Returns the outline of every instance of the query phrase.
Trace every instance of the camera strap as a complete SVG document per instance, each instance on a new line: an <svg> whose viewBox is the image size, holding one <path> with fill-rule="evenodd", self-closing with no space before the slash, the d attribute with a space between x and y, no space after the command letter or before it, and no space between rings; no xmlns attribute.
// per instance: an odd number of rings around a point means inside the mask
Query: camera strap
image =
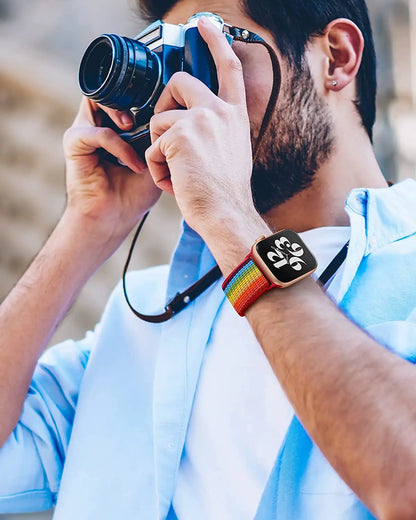
<svg viewBox="0 0 416 520"><path fill-rule="evenodd" d="M148 211L144 216L138 227L133 239L126 263L124 267L122 280L124 296L127 303L132 312L139 318L150 323L159 323L167 321L182 310L193 301L209 287L222 276L220 269L217 265L195 283L182 292L176 294L172 300L168 302L163 313L156 315L145 315L136 310L131 303L127 294L126 279L127 272L134 248L140 232L149 214Z"/></svg>
<svg viewBox="0 0 416 520"><path fill-rule="evenodd" d="M126 276L134 248L137 240L148 214L146 213L139 225L134 236L124 268L122 281L124 294L127 303L132 312L142 320L153 323L159 323L167 321L182 310L193 301L209 287L222 276L220 268L216 266L200 279L184 291L176 295L165 307L165 312L157 315L146 315L139 312L134 308L130 301L127 293L126 280ZM231 35L234 41L238 41L250 44L256 44L264 46L267 50L271 60L273 75L273 86L255 145L253 152L253 165L258 157L264 136L268 128L276 106L281 84L281 71L278 58L273 48L258 35L245 29L224 24L224 31ZM346 257L348 246L348 242L333 260L321 276L319 282L324 286L327 282L336 272Z"/></svg>
<svg viewBox="0 0 416 520"><path fill-rule="evenodd" d="M122 279L124 295L127 303L132 312L139 318L147 322L154 323L159 323L167 321L177 314L193 301L222 276L219 266L217 265L199 280L182 292L176 294L173 299L169 301L165 308L165 312L157 315L146 315L141 313L134 308L129 299L126 286L126 276L133 251L140 232L149 213L148 211L143 218L134 236L132 243L124 269ZM336 255L318 279L319 284L324 287L335 274L343 263L348 253L349 240Z"/></svg>
<svg viewBox="0 0 416 520"><path fill-rule="evenodd" d="M253 164L256 162L261 146L264 135L269 126L273 114L277 103L281 85L281 70L279 60L275 51L272 46L265 41L257 34L244 29L225 24L223 29L233 37L234 41L239 41L244 43L261 45L267 49L272 64L273 80L273 86L259 132L253 152Z"/></svg>

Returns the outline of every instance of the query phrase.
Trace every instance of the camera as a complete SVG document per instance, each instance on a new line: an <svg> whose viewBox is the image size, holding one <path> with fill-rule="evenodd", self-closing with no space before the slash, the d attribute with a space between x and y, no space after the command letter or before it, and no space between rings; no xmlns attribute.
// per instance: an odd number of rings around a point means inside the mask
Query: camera
<svg viewBox="0 0 416 520"><path fill-rule="evenodd" d="M150 145L149 121L154 112L154 107L162 91L173 74L178 71L184 71L199 79L217 95L218 83L216 68L208 47L200 35L197 26L198 19L202 16L208 17L226 36L231 46L233 37L224 31L225 24L220 17L212 13L201 12L191 17L185 25L169 24L159 20L149 26L133 39L113 34L104 34L92 41L85 52L80 64L79 75L79 83L82 93L93 101L118 110L131 110L134 122L133 129L129 131L121 131L105 114L102 125L111 127L143 157L145 151Z"/></svg>

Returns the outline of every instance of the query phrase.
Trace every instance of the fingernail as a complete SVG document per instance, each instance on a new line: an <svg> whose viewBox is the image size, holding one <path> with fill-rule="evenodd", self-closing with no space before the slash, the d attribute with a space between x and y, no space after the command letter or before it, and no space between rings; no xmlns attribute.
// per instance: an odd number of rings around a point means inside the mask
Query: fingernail
<svg viewBox="0 0 416 520"><path fill-rule="evenodd" d="M141 174L143 173L146 167L144 161L139 158L135 160L135 165L136 167L134 171Z"/></svg>
<svg viewBox="0 0 416 520"><path fill-rule="evenodd" d="M122 113L121 116L121 120L124 125L127 126L131 125L133 122L131 116L127 113Z"/></svg>

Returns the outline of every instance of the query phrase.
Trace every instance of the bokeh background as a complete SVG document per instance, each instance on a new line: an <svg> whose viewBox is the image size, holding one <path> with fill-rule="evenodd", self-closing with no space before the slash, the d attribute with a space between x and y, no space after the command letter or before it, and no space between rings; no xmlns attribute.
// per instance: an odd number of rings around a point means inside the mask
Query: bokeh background
<svg viewBox="0 0 416 520"><path fill-rule="evenodd" d="M90 41L102 32L113 32L130 36L137 34L145 25L134 11L134 0L18 0L0 0L0 301L6 295L48 236L64 207L64 170L61 142L63 133L74 117L80 98L77 82L77 73L80 57ZM387 179L394 181L416 176L416 0L368 0L375 36L379 67L378 120L375 131L375 149ZM129 241L94 275L50 343L69 337L80 338L99 318L109 294L120 277ZM166 195L158 204L145 227L135 255L134 268L168 262L180 230L180 218L173 199ZM28 515L0 515L1 520L46 519L51 517L51 512Z"/></svg>

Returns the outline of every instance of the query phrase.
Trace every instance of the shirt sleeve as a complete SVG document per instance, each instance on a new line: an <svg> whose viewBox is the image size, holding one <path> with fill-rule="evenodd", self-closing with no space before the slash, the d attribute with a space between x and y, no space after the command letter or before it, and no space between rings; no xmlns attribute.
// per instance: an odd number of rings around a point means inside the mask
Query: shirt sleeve
<svg viewBox="0 0 416 520"><path fill-rule="evenodd" d="M79 391L95 337L94 333L90 333L81 341L66 341L48 349L38 361L19 422L6 442L0 450L0 513L9 513L45 510L51 508L55 502L72 428Z"/></svg>

